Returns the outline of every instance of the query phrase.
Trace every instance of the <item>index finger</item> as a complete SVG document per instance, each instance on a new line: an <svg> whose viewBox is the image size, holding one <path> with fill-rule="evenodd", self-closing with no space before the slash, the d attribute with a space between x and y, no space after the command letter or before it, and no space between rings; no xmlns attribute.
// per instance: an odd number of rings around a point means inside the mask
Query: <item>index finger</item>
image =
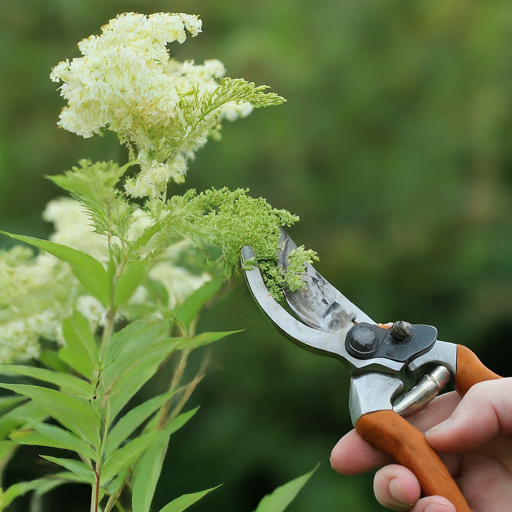
<svg viewBox="0 0 512 512"><path fill-rule="evenodd" d="M392 461L379 450L375 448L361 438L354 429L339 440L333 449L331 455L331 466L337 471L346 475L353 475L369 471L387 464ZM457 393L451 392L437 398L423 410L407 418L409 422L417 428L423 433L449 417L460 401L460 398Z"/></svg>

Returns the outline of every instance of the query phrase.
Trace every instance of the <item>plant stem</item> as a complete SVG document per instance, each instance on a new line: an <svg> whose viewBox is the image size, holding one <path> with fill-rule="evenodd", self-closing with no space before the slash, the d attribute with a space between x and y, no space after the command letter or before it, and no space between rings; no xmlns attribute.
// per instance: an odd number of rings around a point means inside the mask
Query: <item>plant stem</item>
<svg viewBox="0 0 512 512"><path fill-rule="evenodd" d="M118 502L118 500L120 497L125 487L126 483L126 481L123 482L123 483L116 493L112 494L109 499L106 505L104 512L111 512L111 511L117 504L117 507L121 510L122 508Z"/></svg>
<svg viewBox="0 0 512 512"><path fill-rule="evenodd" d="M100 464L98 461L97 464L95 474L95 483L92 487L91 512L98 512L99 500L99 496L100 474Z"/></svg>
<svg viewBox="0 0 512 512"><path fill-rule="evenodd" d="M187 363L188 357L191 352L191 349L182 351L180 355L181 356L176 370L174 373L170 388L170 390L174 390L178 387L184 372ZM161 407L160 411L160 415L157 426L157 430L161 430L164 426L167 419L167 415L173 396Z"/></svg>
<svg viewBox="0 0 512 512"><path fill-rule="evenodd" d="M161 428L173 421L180 413L183 408L193 392L197 386L205 376L205 371L209 361L209 354L207 353L203 358L199 369L195 377L189 384L186 388L180 401L173 410L169 417L165 419L165 424L163 424Z"/></svg>

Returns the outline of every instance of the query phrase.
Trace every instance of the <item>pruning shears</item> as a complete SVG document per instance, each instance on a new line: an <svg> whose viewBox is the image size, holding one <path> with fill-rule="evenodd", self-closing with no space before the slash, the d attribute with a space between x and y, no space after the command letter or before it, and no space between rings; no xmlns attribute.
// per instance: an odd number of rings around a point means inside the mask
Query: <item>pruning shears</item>
<svg viewBox="0 0 512 512"><path fill-rule="evenodd" d="M243 262L253 261L252 269L245 270L247 282L255 300L280 333L304 349L341 360L351 375L349 404L351 419L359 435L369 443L412 471L418 477L424 496L443 495L455 505L457 512L471 512L465 499L437 453L428 445L423 434L403 418L424 408L452 381L461 397L474 385L482 381L501 378L485 367L473 352L464 346L438 340L436 327L399 321L392 324L378 324L351 302L319 274L309 263L302 277L306 287L284 293L287 302L295 317L279 304L270 294L265 284L250 246L245 246L240 254ZM297 247L289 236L282 230L279 245L278 264L286 273L290 254Z"/></svg>

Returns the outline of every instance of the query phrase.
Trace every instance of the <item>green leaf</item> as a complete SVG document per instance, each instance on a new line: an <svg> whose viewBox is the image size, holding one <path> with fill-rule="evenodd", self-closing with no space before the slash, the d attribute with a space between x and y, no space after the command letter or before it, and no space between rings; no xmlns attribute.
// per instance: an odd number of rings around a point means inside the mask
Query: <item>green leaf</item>
<svg viewBox="0 0 512 512"><path fill-rule="evenodd" d="M146 266L144 263L137 261L133 261L128 263L127 267L116 283L114 304L117 307L125 301L129 299L140 284L145 274Z"/></svg>
<svg viewBox="0 0 512 512"><path fill-rule="evenodd" d="M43 484L36 489L34 495L40 497L54 489L59 486L68 483L77 483L69 480L60 479L56 478L52 479L48 478L45 478L47 484ZM33 502L31 500L31 507L33 506ZM84 483L82 479L79 483Z"/></svg>
<svg viewBox="0 0 512 512"><path fill-rule="evenodd" d="M46 409L47 413L67 428L90 443L93 447L98 447L100 442L99 433L101 424L101 420L98 413L89 402L82 398L69 396L57 391L36 386L10 384L0 383L0 387L11 390L19 394L29 397L37 404Z"/></svg>
<svg viewBox="0 0 512 512"><path fill-rule="evenodd" d="M132 506L133 512L149 512L151 504L167 450L170 435L166 434L158 437L147 449L140 458L135 466L132 487Z"/></svg>
<svg viewBox="0 0 512 512"><path fill-rule="evenodd" d="M319 466L317 465L313 470L303 476L299 477L276 489L270 494L264 497L259 504L255 512L283 512L306 483Z"/></svg>
<svg viewBox="0 0 512 512"><path fill-rule="evenodd" d="M17 444L12 441L8 440L3 440L1 441L0 442L0 466L2 465L1 461L6 457L10 455L17 446Z"/></svg>
<svg viewBox="0 0 512 512"><path fill-rule="evenodd" d="M160 512L181 512L189 507L213 490L214 490L221 486L216 486L216 487L202 491L190 494L183 495L180 497L174 500L161 509Z"/></svg>
<svg viewBox="0 0 512 512"><path fill-rule="evenodd" d="M72 271L75 276L86 290L100 301L106 309L110 304L110 283L106 272L100 262L91 256L85 253L66 246L43 240L31 237L11 234L6 232L0 231L2 233L12 238L26 243L46 251L69 264Z"/></svg>
<svg viewBox="0 0 512 512"><path fill-rule="evenodd" d="M188 333L191 324L205 303L217 293L225 280L219 276L205 283L191 294L188 298L173 311L173 315Z"/></svg>
<svg viewBox="0 0 512 512"><path fill-rule="evenodd" d="M165 321L154 324L148 324L144 322L135 322L112 338L113 347L107 347L107 354L106 361L112 361L104 368L102 382L98 392L103 397L101 401L109 400L112 420L117 415L135 393L154 375L161 364L174 350L179 340L172 340L164 337L167 327Z"/></svg>
<svg viewBox="0 0 512 512"><path fill-rule="evenodd" d="M13 409L25 401L26 399L25 397L13 396L0 397L0 416L1 416ZM0 364L0 369L2 366ZM0 370L0 374L2 373Z"/></svg>
<svg viewBox="0 0 512 512"><path fill-rule="evenodd" d="M65 483L57 480L57 484L47 478L39 479L27 482L20 482L9 487L3 494L0 504L0 510L3 510L3 507L7 507L13 500L31 491L41 491L47 489L43 492L48 492L47 486L51 483L53 488L60 483Z"/></svg>
<svg viewBox="0 0 512 512"><path fill-rule="evenodd" d="M126 468L122 470L103 487L102 490L105 494L110 495L115 494L121 487L127 478L130 471L130 467L126 467Z"/></svg>
<svg viewBox="0 0 512 512"><path fill-rule="evenodd" d="M23 404L10 411L0 418L0 439L7 437L12 431L21 427L24 428L32 428L49 416L47 410L34 402L29 402L24 404Z"/></svg>
<svg viewBox="0 0 512 512"><path fill-rule="evenodd" d="M139 320L129 324L128 326L113 335L107 346L104 363L106 373L117 374L122 373L131 363L145 346L159 338L163 338L168 328L168 323L163 321L151 323L143 320Z"/></svg>
<svg viewBox="0 0 512 512"><path fill-rule="evenodd" d="M95 474L93 470L84 463L80 461L72 459L67 459L48 456L40 456L49 461L59 465L67 469L78 476L81 480L88 483L93 484L95 483Z"/></svg>
<svg viewBox="0 0 512 512"><path fill-rule="evenodd" d="M19 446L12 441L8 440L2 440L0 443L0 476L4 469ZM0 506L0 510L2 511L1 506ZM0 499L0 504L1 504L1 497Z"/></svg>
<svg viewBox="0 0 512 512"><path fill-rule="evenodd" d="M88 320L76 310L71 317L64 319L62 326L63 330L63 334L66 346L59 350L59 358L79 373L83 375L91 381L95 372L99 368L100 364L97 345L93 333L91 332Z"/></svg>
<svg viewBox="0 0 512 512"><path fill-rule="evenodd" d="M169 301L169 295L168 291L164 285L160 281L156 280L147 277L144 281L144 286L148 293L148 297L156 303L160 305L168 305Z"/></svg>
<svg viewBox="0 0 512 512"><path fill-rule="evenodd" d="M196 408L181 414L169 423L164 429L165 432L170 435L174 433L181 428L196 414L199 409L199 406Z"/></svg>
<svg viewBox="0 0 512 512"><path fill-rule="evenodd" d="M102 466L101 477L101 485L107 482L125 468L135 463L145 449L158 437L164 435L162 432L153 432L136 438L115 452L106 460Z"/></svg>
<svg viewBox="0 0 512 512"><path fill-rule="evenodd" d="M83 458L96 460L96 455L93 449L80 438L72 433L55 426L42 423L35 428L35 430L13 432L9 438L18 444L45 446L69 450L73 451L85 457Z"/></svg>
<svg viewBox="0 0 512 512"><path fill-rule="evenodd" d="M69 373L70 369L68 365L63 362L58 356L57 352L53 350L42 350L38 358L41 363L49 369L61 373Z"/></svg>
<svg viewBox="0 0 512 512"><path fill-rule="evenodd" d="M175 391L172 391L153 398L134 408L121 418L108 435L105 447L105 457L109 457L112 452L119 447L124 440L152 414L163 404L171 398Z"/></svg>
<svg viewBox="0 0 512 512"><path fill-rule="evenodd" d="M176 348L177 350L194 349L208 344L218 340L235 333L242 332L239 330L235 331L215 332L210 332L202 333L194 337L190 338L181 338Z"/></svg>
<svg viewBox="0 0 512 512"><path fill-rule="evenodd" d="M9 376L16 375L20 375L29 377L56 385L64 392L84 398L91 398L93 390L91 385L83 380L70 375L45 369L19 365L0 365L0 374Z"/></svg>
<svg viewBox="0 0 512 512"><path fill-rule="evenodd" d="M154 235L160 231L165 225L165 221L159 221L152 226L146 229L141 236L137 239L132 248L132 250L136 251L144 247Z"/></svg>

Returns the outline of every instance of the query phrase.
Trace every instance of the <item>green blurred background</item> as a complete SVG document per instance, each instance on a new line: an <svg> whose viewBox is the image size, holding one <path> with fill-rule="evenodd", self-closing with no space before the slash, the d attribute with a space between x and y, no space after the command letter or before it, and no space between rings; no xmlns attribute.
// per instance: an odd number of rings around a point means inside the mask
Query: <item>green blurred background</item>
<svg viewBox="0 0 512 512"><path fill-rule="evenodd" d="M499 374L512 375L509 329L512 315L512 11L509 1L426 0L174 0L0 0L0 229L44 237L52 230L40 217L46 202L60 193L43 176L71 168L80 157L124 162L127 156L112 134L85 140L57 128L56 120L63 103L48 76L52 65L79 54L75 42L99 30L100 26L120 12L184 12L202 15L204 34L170 50L177 59L221 59L230 75L268 85L289 100L285 105L253 113L249 118L224 126L222 143L210 142L191 166L187 185L202 190L211 186L249 187L253 196L264 196L275 206L299 214L302 221L290 231L295 241L319 252L318 270L378 322L400 319L438 326L440 338L469 345ZM235 278L216 304L203 314L201 329L246 329L214 346L210 371L191 402L203 406L193 421L173 437L158 492L156 511L174 496L225 483L196 506L193 510L251 512L264 494L322 462L317 472L290 508L290 512L381 511L371 492L371 475L343 478L332 471L327 460L336 440L351 428L347 405L349 377L340 363L303 352L278 335L258 310L241 278ZM67 486L51 494L46 510L86 512L87 488ZM33 476L23 457L11 466L7 483ZM26 500L8 510L27 511Z"/></svg>

